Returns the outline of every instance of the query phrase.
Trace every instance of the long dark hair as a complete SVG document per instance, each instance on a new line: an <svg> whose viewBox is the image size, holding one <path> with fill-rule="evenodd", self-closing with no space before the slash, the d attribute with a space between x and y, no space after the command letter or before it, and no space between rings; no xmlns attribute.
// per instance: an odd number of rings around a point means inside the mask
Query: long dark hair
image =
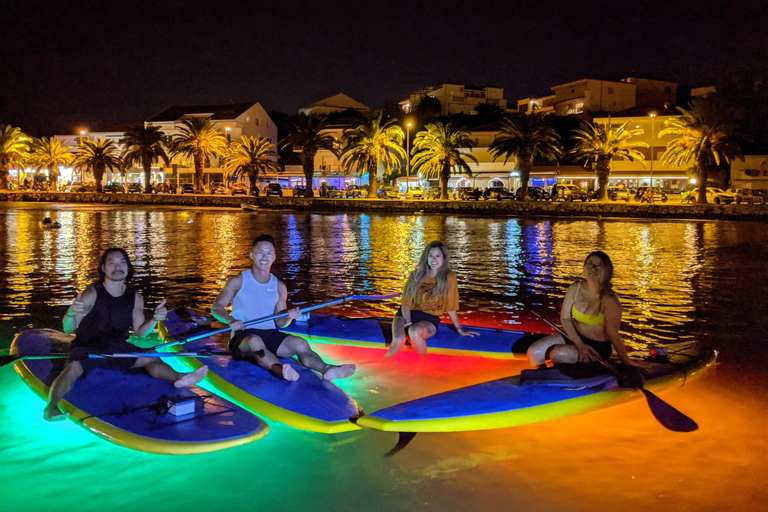
<svg viewBox="0 0 768 512"><path fill-rule="evenodd" d="M588 259L593 256L598 257L602 262L606 271L606 280L603 282L599 292L599 301L602 303L603 298L609 294L612 290L612 285L611 281L614 272L614 268L610 257L602 251L593 251L584 259L584 264L585 266Z"/></svg>
<svg viewBox="0 0 768 512"><path fill-rule="evenodd" d="M430 293L429 297L434 296L442 297L446 293L447 287L447 277L450 272L449 257L447 249L443 243L439 241L433 241L424 250L415 269L411 272L407 280L403 294L406 297L414 303L419 303L421 298L418 294L420 286L429 275L428 257L432 249L436 248L440 249L444 259L443 263L437 272L435 286Z"/></svg>
<svg viewBox="0 0 768 512"><path fill-rule="evenodd" d="M117 252L121 253L127 263L128 269L126 277L124 281L129 283L134 273L134 268L126 251L121 248L109 248L104 252L99 261L97 270L99 283L104 283L105 277L105 273L103 269L110 253Z"/></svg>

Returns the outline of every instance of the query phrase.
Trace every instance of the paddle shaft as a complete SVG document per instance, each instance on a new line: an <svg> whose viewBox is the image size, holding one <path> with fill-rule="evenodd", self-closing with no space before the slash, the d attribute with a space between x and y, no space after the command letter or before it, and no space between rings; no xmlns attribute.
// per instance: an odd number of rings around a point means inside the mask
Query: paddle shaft
<svg viewBox="0 0 768 512"><path fill-rule="evenodd" d="M101 354L88 354L88 358L93 359L132 358L144 357L159 358L188 357L198 357L202 358L209 357L231 357L234 353L221 351L223 352L204 352L200 353L194 352L168 353L141 353L143 352L129 353ZM70 353L54 353L46 355L18 355L0 356L0 367L19 360L63 359L70 358Z"/></svg>
<svg viewBox="0 0 768 512"><path fill-rule="evenodd" d="M354 295L345 297L324 303L300 309L302 314L341 303L353 300L383 300L398 297L401 293L397 293L382 295ZM156 346L155 349L169 347L178 345L230 331L231 327L229 327L190 336L181 340L171 342ZM244 322L244 326L252 325L288 316L289 311L283 312Z"/></svg>

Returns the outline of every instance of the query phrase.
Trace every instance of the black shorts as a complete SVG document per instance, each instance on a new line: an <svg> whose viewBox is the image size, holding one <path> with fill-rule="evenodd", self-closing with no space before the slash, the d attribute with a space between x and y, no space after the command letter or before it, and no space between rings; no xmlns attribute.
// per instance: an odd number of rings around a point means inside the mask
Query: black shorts
<svg viewBox="0 0 768 512"><path fill-rule="evenodd" d="M593 340L587 337L580 333L578 333L582 341L587 345L595 349L602 359L606 360L610 359L612 352L612 343L609 341L599 341ZM574 345L570 340L566 339L566 344Z"/></svg>
<svg viewBox="0 0 768 512"><path fill-rule="evenodd" d="M235 336L231 338L227 348L235 355L242 355L239 346L245 337L255 335L261 338L267 350L276 355L278 350L282 343L290 334L282 332L277 329L270 329L266 330L258 329L245 329L240 331L236 331Z"/></svg>
<svg viewBox="0 0 768 512"><path fill-rule="evenodd" d="M414 323L424 321L431 323L435 326L436 330L438 330L441 322L439 317L434 315L429 314L419 310L411 309L411 322ZM403 317L402 312L402 308L397 310L396 316Z"/></svg>
<svg viewBox="0 0 768 512"><path fill-rule="evenodd" d="M126 374L143 371L141 368L133 368L138 358L108 358L102 359L90 358L88 354L104 354L127 353L144 352L148 351L125 341L117 341L104 344L96 348L74 345L69 356L68 362L78 361L81 365L83 369L83 377L87 376L90 371L97 368L102 368L116 370Z"/></svg>

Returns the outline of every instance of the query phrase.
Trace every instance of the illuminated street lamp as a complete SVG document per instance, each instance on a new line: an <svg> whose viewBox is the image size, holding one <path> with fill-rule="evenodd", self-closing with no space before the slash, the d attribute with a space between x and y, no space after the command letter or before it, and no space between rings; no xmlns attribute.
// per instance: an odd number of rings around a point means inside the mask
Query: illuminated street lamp
<svg viewBox="0 0 768 512"><path fill-rule="evenodd" d="M655 134L654 127L654 118L658 115L654 112L649 114L651 121L651 132L650 171L650 203L653 204L654 202L653 176L654 145L653 147Z"/></svg>
<svg viewBox="0 0 768 512"><path fill-rule="evenodd" d="M80 137L79 144L81 147L84 146L84 139L87 132L87 130L83 129L84 130L80 130ZM79 174L81 184L83 181L83 172L84 172L81 168Z"/></svg>
<svg viewBox="0 0 768 512"><path fill-rule="evenodd" d="M232 142L231 141L231 136L230 132L231 128L227 126L225 129L226 131L226 138L228 143Z"/></svg>
<svg viewBox="0 0 768 512"><path fill-rule="evenodd" d="M406 133L407 151L406 157L407 177L407 187L410 187L410 164L409 160L410 148L410 139L409 134L412 123L408 121L406 125L406 129L407 135Z"/></svg>

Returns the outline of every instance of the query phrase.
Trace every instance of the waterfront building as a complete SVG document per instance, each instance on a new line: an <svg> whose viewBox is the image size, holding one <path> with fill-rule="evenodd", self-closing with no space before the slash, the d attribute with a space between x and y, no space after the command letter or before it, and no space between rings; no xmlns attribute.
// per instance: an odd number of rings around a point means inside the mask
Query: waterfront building
<svg viewBox="0 0 768 512"><path fill-rule="evenodd" d="M730 186L733 188L741 188L757 190L768 191L768 155L745 155L743 161L739 159L734 159L731 163L730 167L731 173L731 181Z"/></svg>
<svg viewBox="0 0 768 512"><path fill-rule="evenodd" d="M299 112L306 115L315 114L322 114L326 115L335 112L339 112L347 110L355 110L363 113L367 113L371 110L367 106L357 101L345 94L340 93L333 96L326 98L314 103L310 106L301 108Z"/></svg>
<svg viewBox="0 0 768 512"><path fill-rule="evenodd" d="M457 114L477 115L476 106L481 105L487 105L499 107L503 112L507 112L507 101L504 97L504 88L490 86L478 87L459 84L445 83L440 85L425 87L410 93L408 100L401 101L400 105L406 113L415 109L422 99L428 96L439 100L441 105L441 116Z"/></svg>

